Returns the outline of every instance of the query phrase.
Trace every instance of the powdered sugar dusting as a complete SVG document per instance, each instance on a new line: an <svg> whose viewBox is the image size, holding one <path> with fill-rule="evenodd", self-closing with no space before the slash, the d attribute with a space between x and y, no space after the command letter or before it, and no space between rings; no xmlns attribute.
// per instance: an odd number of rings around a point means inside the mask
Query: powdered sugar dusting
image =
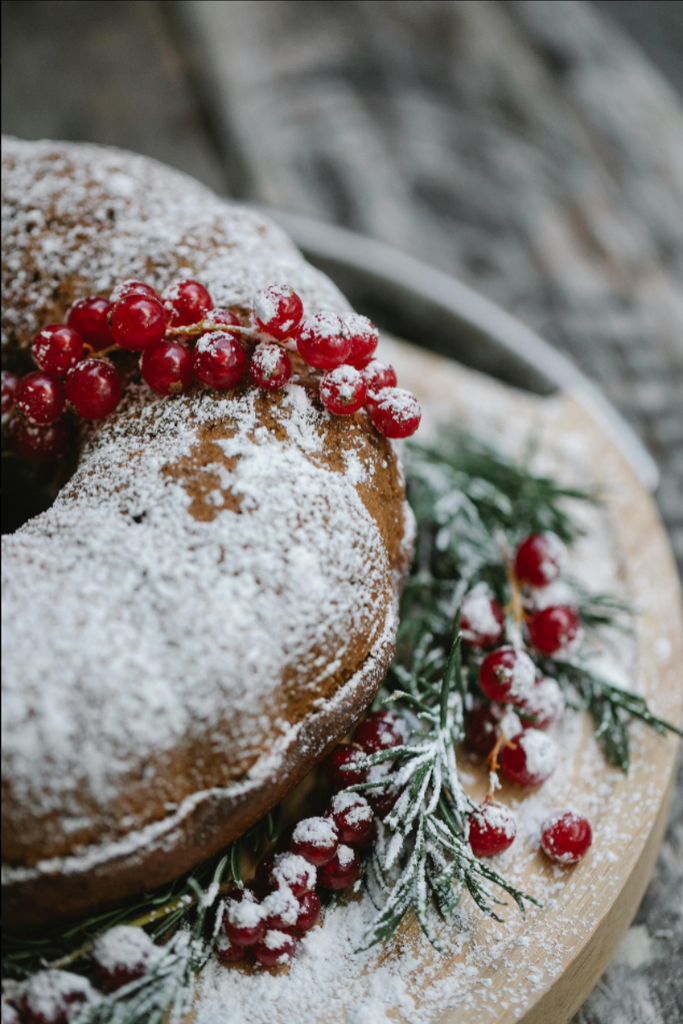
<svg viewBox="0 0 683 1024"><path fill-rule="evenodd" d="M556 745L550 737L537 730L528 730L521 735L518 740L526 756L526 769L532 776L547 777L556 769L558 760Z"/></svg>

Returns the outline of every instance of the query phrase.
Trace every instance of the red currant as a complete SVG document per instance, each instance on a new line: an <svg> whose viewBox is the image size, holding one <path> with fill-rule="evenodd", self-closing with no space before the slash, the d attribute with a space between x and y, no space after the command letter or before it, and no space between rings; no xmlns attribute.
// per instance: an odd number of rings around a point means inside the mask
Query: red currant
<svg viewBox="0 0 683 1024"><path fill-rule="evenodd" d="M192 280L184 280L168 286L162 293L161 298L170 318L170 322L173 327L187 326L201 322L204 314L213 308L213 302L207 289L199 282Z"/></svg>
<svg viewBox="0 0 683 1024"><path fill-rule="evenodd" d="M394 368L389 364L377 358L371 360L363 367L362 372L367 384L368 402L370 406L378 393L385 388L390 387L395 387L397 383L397 377Z"/></svg>
<svg viewBox="0 0 683 1024"><path fill-rule="evenodd" d="M570 810L555 811L542 825L541 845L543 850L549 858L565 865L572 865L581 860L586 853L592 842L592 827L586 818Z"/></svg>
<svg viewBox="0 0 683 1024"><path fill-rule="evenodd" d="M535 721L528 719L520 718L523 729L531 728L546 730L556 721L560 718L564 709L564 699L560 687L554 679L544 677L537 680L529 696L516 702L517 711L534 717Z"/></svg>
<svg viewBox="0 0 683 1024"><path fill-rule="evenodd" d="M19 1015L19 1011L10 1003L3 998L1 1005L0 1014L0 1024L22 1024L22 1021Z"/></svg>
<svg viewBox="0 0 683 1024"><path fill-rule="evenodd" d="M158 299L158 295L154 288L144 282L134 279L127 279L116 286L110 296L110 302L114 305L123 298L133 294L143 294Z"/></svg>
<svg viewBox="0 0 683 1024"><path fill-rule="evenodd" d="M382 750L401 745L407 740L407 732L402 720L396 713L386 710L369 713L365 718L356 728L353 734L353 741L367 754L372 754Z"/></svg>
<svg viewBox="0 0 683 1024"><path fill-rule="evenodd" d="M121 298L115 305L111 317L111 332L115 343L123 348L134 351L143 350L159 343L165 335L168 325L168 313L158 298L139 292L133 292Z"/></svg>
<svg viewBox="0 0 683 1024"><path fill-rule="evenodd" d="M177 394L187 389L193 380L192 356L184 346L176 342L168 341L163 341L153 347L144 351L141 360L141 370L143 378L150 388L163 394Z"/></svg>
<svg viewBox="0 0 683 1024"><path fill-rule="evenodd" d="M488 755L494 748L498 734L498 727L501 715L498 705L486 703L475 708L466 715L465 722L465 738L470 747L484 756Z"/></svg>
<svg viewBox="0 0 683 1024"><path fill-rule="evenodd" d="M57 377L42 371L34 371L21 378L15 389L14 398L17 409L32 423L44 426L55 422L60 418L66 407L66 402L63 385Z"/></svg>
<svg viewBox="0 0 683 1024"><path fill-rule="evenodd" d="M560 574L564 551L563 545L553 533L531 534L521 542L517 549L515 560L515 573L518 579L535 587L545 587L556 579Z"/></svg>
<svg viewBox="0 0 683 1024"><path fill-rule="evenodd" d="M580 629L580 621L577 611L569 606L556 606L546 608L534 615L527 622L530 643L538 651L547 655L553 655L567 646L576 639Z"/></svg>
<svg viewBox="0 0 683 1024"><path fill-rule="evenodd" d="M386 387L379 392L373 401L372 410L372 416L373 424L379 432L390 438L396 439L411 436L418 428L421 418L421 410L419 404L413 395L406 390L394 387Z"/></svg>
<svg viewBox="0 0 683 1024"><path fill-rule="evenodd" d="M337 849L332 859L323 866L319 874L319 884L328 889L337 890L346 888L358 879L360 874L361 864L358 852L348 845L340 844Z"/></svg>
<svg viewBox="0 0 683 1024"><path fill-rule="evenodd" d="M508 778L522 787L535 787L546 781L555 769L557 762L557 751L554 742L543 732L536 730L528 730L517 735L501 751L501 766Z"/></svg>
<svg viewBox="0 0 683 1024"><path fill-rule="evenodd" d="M364 377L358 369L348 365L341 365L327 372L320 383L320 393L322 402L329 411L337 415L350 415L362 408L365 403L367 395L367 387Z"/></svg>
<svg viewBox="0 0 683 1024"><path fill-rule="evenodd" d="M285 930L295 927L301 908L298 899L288 886L280 886L268 894L263 901L262 907L265 918L265 924L266 930L272 929Z"/></svg>
<svg viewBox="0 0 683 1024"><path fill-rule="evenodd" d="M479 672L479 684L485 695L495 702L502 703L515 702L528 696L535 684L535 667L528 655L507 645L488 654L481 664Z"/></svg>
<svg viewBox="0 0 683 1024"><path fill-rule="evenodd" d="M108 320L109 314L113 309L114 303L104 298L97 296L92 296L75 301L67 316L67 324L81 335L84 341L92 347L95 352L114 344Z"/></svg>
<svg viewBox="0 0 683 1024"><path fill-rule="evenodd" d="M488 797L480 806L477 812L470 817L469 842L473 852L478 857L489 857L494 856L508 849L514 841L517 829L515 817L508 807Z"/></svg>
<svg viewBox="0 0 683 1024"><path fill-rule="evenodd" d="M199 340L194 350L193 357L194 373L201 382L218 390L226 390L235 386L242 378L247 366L247 357L241 344L232 335L221 330L204 334Z"/></svg>
<svg viewBox="0 0 683 1024"><path fill-rule="evenodd" d="M371 805L377 818L384 820L393 808L401 794L401 790L395 786L392 762L384 762L371 767L367 772L367 782L378 782L386 779L386 784L368 789L364 794Z"/></svg>
<svg viewBox="0 0 683 1024"><path fill-rule="evenodd" d="M14 407L15 401L15 392L20 379L18 375L8 371L2 370L2 385L1 412L3 421L8 417Z"/></svg>
<svg viewBox="0 0 683 1024"><path fill-rule="evenodd" d="M285 285L272 285L258 293L254 300L254 315L259 328L277 340L283 340L291 336L295 332L303 317L303 303L297 294L289 287Z"/></svg>
<svg viewBox="0 0 683 1024"><path fill-rule="evenodd" d="M100 987L107 991L114 991L129 983L142 977L149 969L158 956L158 950L150 936L140 928L123 925L119 925L106 932L96 940L91 955L95 973Z"/></svg>
<svg viewBox="0 0 683 1024"><path fill-rule="evenodd" d="M505 615L503 609L499 603L485 592L476 587L462 600L460 626L464 642L474 647L485 648L493 646L502 639L504 632Z"/></svg>
<svg viewBox="0 0 683 1024"><path fill-rule="evenodd" d="M81 361L66 375L65 388L66 398L83 418L95 420L103 418L113 412L120 402L123 391L121 379L113 365L105 360L92 358Z"/></svg>
<svg viewBox="0 0 683 1024"><path fill-rule="evenodd" d="M219 934L216 939L214 948L217 958L222 962L228 964L242 962L248 957L248 947L237 944L230 941L225 934Z"/></svg>
<svg viewBox="0 0 683 1024"><path fill-rule="evenodd" d="M325 817L330 817L336 826L339 839L345 843L362 843L370 835L373 819L373 811L365 797L358 793L341 792L333 796L325 813Z"/></svg>
<svg viewBox="0 0 683 1024"><path fill-rule="evenodd" d="M256 882L264 888L271 888L285 885L292 890L295 896L300 896L305 892L313 888L316 883L316 868L302 857L289 852L279 853L272 852L260 861L256 871Z"/></svg>
<svg viewBox="0 0 683 1024"><path fill-rule="evenodd" d="M317 867L321 867L330 861L335 855L338 844L337 830L334 822L323 817L313 817L300 821L294 830L290 844L292 852L300 855L306 860Z"/></svg>
<svg viewBox="0 0 683 1024"><path fill-rule="evenodd" d="M83 339L77 331L68 326L61 324L53 324L45 327L37 333L33 340L32 347L32 352L34 360L40 369L48 373L56 375L63 375L83 357Z"/></svg>
<svg viewBox="0 0 683 1024"><path fill-rule="evenodd" d="M298 351L307 364L318 369L333 369L346 361L351 349L351 340L340 317L333 313L323 311L310 316L302 323L297 336Z"/></svg>
<svg viewBox="0 0 683 1024"><path fill-rule="evenodd" d="M224 931L230 942L238 945L249 946L260 940L264 934L266 927L265 921L266 916L260 903L249 889L244 889L238 894L234 894L226 902L226 912L224 920Z"/></svg>
<svg viewBox="0 0 683 1024"><path fill-rule="evenodd" d="M351 350L347 360L352 365L358 367L365 366L372 357L377 347L379 336L378 330L367 317L354 313L346 313L341 318L348 332L351 342Z"/></svg>
<svg viewBox="0 0 683 1024"><path fill-rule="evenodd" d="M26 460L38 463L48 463L61 457L66 450L68 442L68 433L64 420L59 420L55 423L47 426L38 426L18 416L10 421L9 430L18 455Z"/></svg>
<svg viewBox="0 0 683 1024"><path fill-rule="evenodd" d="M240 322L239 317L229 309L223 308L214 308L206 313L203 319L203 324L205 327L212 326L239 326Z"/></svg>
<svg viewBox="0 0 683 1024"><path fill-rule="evenodd" d="M323 773L335 790L342 790L346 788L366 781L367 775L364 770L343 770L343 766L358 761L362 761L366 758L364 752L349 744L341 743L326 757L322 764Z"/></svg>
<svg viewBox="0 0 683 1024"><path fill-rule="evenodd" d="M91 1001L93 994L92 987L86 978L64 970L48 969L39 971L31 977L22 995L20 1008L22 1024L67 1024L71 1014L71 1007Z"/></svg>
<svg viewBox="0 0 683 1024"><path fill-rule="evenodd" d="M290 933L279 930L272 929L267 931L263 938L254 945L253 951L256 958L264 967L271 968L288 965L293 958L297 947L296 939Z"/></svg>
<svg viewBox="0 0 683 1024"><path fill-rule="evenodd" d="M281 388L289 380L292 370L290 359L287 353L275 343L262 342L256 348L251 359L250 366L251 375L256 385L262 388L271 389Z"/></svg>
<svg viewBox="0 0 683 1024"><path fill-rule="evenodd" d="M313 928L320 918L321 910L321 903L317 894L312 891L307 891L298 897L300 907L295 926L295 930L299 932L304 932Z"/></svg>

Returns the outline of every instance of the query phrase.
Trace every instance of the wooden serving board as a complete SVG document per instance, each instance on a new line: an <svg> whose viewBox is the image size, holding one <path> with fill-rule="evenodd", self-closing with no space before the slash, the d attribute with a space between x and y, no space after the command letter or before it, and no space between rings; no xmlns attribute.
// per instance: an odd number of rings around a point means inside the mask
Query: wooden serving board
<svg viewBox="0 0 683 1024"><path fill-rule="evenodd" d="M444 956L430 948L412 917L404 921L395 938L369 962L359 958L357 976L340 967L339 984L356 989L352 1014L334 1000L334 974L319 973L318 1011L302 994L298 1013L281 986L273 997L270 1020L303 1024L309 1021L432 1021L447 1024L565 1024L582 1004L610 960L638 908L655 863L667 821L678 744L674 735L660 736L638 723L632 726L632 767L627 777L606 762L598 748L590 719L573 713L561 738L562 768L535 794L504 784L499 797L517 809L523 828L498 869L545 904L522 919L513 906L506 907L504 927L483 917L463 903L468 922L455 951ZM618 588L638 609L635 638L626 649L625 665L633 689L646 696L657 716L679 724L683 713L683 619L678 578L666 536L653 501L637 479L615 440L578 394L538 398L500 384L435 355L400 342L383 340L383 356L393 362L402 385L414 391L425 409L424 437L438 420L455 420L490 438L509 451L522 451L533 435L538 446L537 467L574 483L600 483L607 489L607 503L586 520L587 538L579 543L579 562L592 567L596 589ZM594 844L583 862L570 870L554 866L537 851L537 832L542 811L569 805L585 812L594 825ZM217 1022L218 995L224 991L220 972L234 969L215 967L202 980L195 1014L198 1024ZM487 779L482 763L462 749L457 759L469 792L477 799L485 795ZM226 1020L261 1020L258 1009L251 1018L244 984L260 980L252 973L226 1005ZM402 979L402 998L383 992L373 979ZM278 985L296 984L296 964L290 975L278 974ZM606 549L608 566L599 568Z"/></svg>

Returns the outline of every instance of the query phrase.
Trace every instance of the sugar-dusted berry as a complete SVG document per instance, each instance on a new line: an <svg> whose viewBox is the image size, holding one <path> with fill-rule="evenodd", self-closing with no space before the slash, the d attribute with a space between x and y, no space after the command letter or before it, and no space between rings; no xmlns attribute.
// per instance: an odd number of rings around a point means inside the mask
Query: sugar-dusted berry
<svg viewBox="0 0 683 1024"><path fill-rule="evenodd" d="M379 392L388 387L395 387L397 384L397 377L394 368L389 364L377 358L373 358L366 364L362 367L362 372L367 384L368 405L371 405Z"/></svg>
<svg viewBox="0 0 683 1024"><path fill-rule="evenodd" d="M491 857L503 852L511 846L516 836L517 827L514 815L510 809L489 797L485 799L478 809L469 819L469 842L473 852L478 857Z"/></svg>
<svg viewBox="0 0 683 1024"><path fill-rule="evenodd" d="M340 743L322 762L323 773L335 790L340 790L366 781L366 772L362 770L345 770L345 766L355 762L365 760L365 753L360 749L350 744Z"/></svg>
<svg viewBox="0 0 683 1024"><path fill-rule="evenodd" d="M554 655L569 646L576 638L580 631L580 618L575 608L567 605L560 605L546 608L538 612L527 620L527 627L530 644L540 653L548 655Z"/></svg>
<svg viewBox="0 0 683 1024"><path fill-rule="evenodd" d="M302 357L310 366L321 369L332 369L346 362L351 349L351 343L347 330L339 316L333 312L322 311L305 318L298 331L297 338L297 348Z"/></svg>
<svg viewBox="0 0 683 1024"><path fill-rule="evenodd" d="M533 688L527 697L516 702L516 707L523 729L531 728L546 730L561 717L564 709L564 698L559 685L556 680L546 677L537 679ZM528 718L523 716L533 716Z"/></svg>
<svg viewBox="0 0 683 1024"><path fill-rule="evenodd" d="M266 926L266 916L261 905L254 894L250 889L243 889L237 893L233 893L226 901L226 907L224 919L224 931L228 939L234 944L247 946L252 945L263 936Z"/></svg>
<svg viewBox="0 0 683 1024"><path fill-rule="evenodd" d="M360 793L338 792L333 796L324 815L332 819L337 829L338 837L341 842L350 844L363 843L371 833L373 818L373 811L367 799Z"/></svg>
<svg viewBox="0 0 683 1024"><path fill-rule="evenodd" d="M372 357L377 347L379 336L378 330L367 317L354 312L350 312L342 315L341 319L347 329L351 344L351 350L346 362L357 367L364 367Z"/></svg>
<svg viewBox="0 0 683 1024"><path fill-rule="evenodd" d="M386 387L377 393L372 405L372 417L373 423L378 431L389 438L398 439L410 436L417 430L421 419L421 410L418 402L411 393L403 389L395 387Z"/></svg>
<svg viewBox="0 0 683 1024"><path fill-rule="evenodd" d="M213 308L213 303L210 294L204 285L194 280L183 280L169 286L162 292L161 299L170 319L171 326L176 327L187 326L201 322L206 312Z"/></svg>
<svg viewBox="0 0 683 1024"><path fill-rule="evenodd" d="M564 546L557 536L552 533L531 534L521 542L517 549L515 559L515 574L520 581L527 583L534 587L545 587L559 577L564 557Z"/></svg>
<svg viewBox="0 0 683 1024"><path fill-rule="evenodd" d="M243 962L249 955L249 947L241 945L231 942L224 933L219 933L215 941L214 948L216 956L222 963L229 964Z"/></svg>
<svg viewBox="0 0 683 1024"><path fill-rule="evenodd" d="M38 972L30 978L20 1000L20 1011L22 1024L67 1024L76 1006L90 1002L94 996L92 987L86 978L68 971L53 969L47 969Z"/></svg>
<svg viewBox="0 0 683 1024"><path fill-rule="evenodd" d="M535 684L535 667L528 655L510 646L504 646L488 654L481 664L479 672L479 682L484 694L492 700L501 703L515 702L528 696Z"/></svg>
<svg viewBox="0 0 683 1024"><path fill-rule="evenodd" d="M68 432L64 420L60 419L56 423L45 426L40 426L32 423L17 415L9 424L9 430L15 450L20 457L36 463L49 463L59 458L65 453L68 443Z"/></svg>
<svg viewBox="0 0 683 1024"><path fill-rule="evenodd" d="M262 859L257 866L256 875L256 882L265 889L276 888L285 884L297 897L316 886L316 868L301 856L290 852L272 852Z"/></svg>
<svg viewBox="0 0 683 1024"><path fill-rule="evenodd" d="M67 324L80 334L84 342L90 345L94 351L98 351L114 344L108 320L109 315L113 309L114 303L102 297L96 296L90 296L76 301L71 307L67 316ZM151 289L152 296L156 297Z"/></svg>
<svg viewBox="0 0 683 1024"><path fill-rule="evenodd" d="M298 854L310 863L319 868L329 862L335 855L338 844L338 835L336 826L332 820L324 817L310 817L299 822L293 832L290 847L292 852Z"/></svg>
<svg viewBox="0 0 683 1024"><path fill-rule="evenodd" d="M14 409L16 388L19 382L20 378L17 374L3 370L2 373L1 411L3 423Z"/></svg>
<svg viewBox="0 0 683 1024"><path fill-rule="evenodd" d="M14 400L16 408L32 423L43 426L56 422L60 418L66 407L66 402L63 385L59 379L51 374L39 370L28 373L19 380L14 392Z"/></svg>
<svg viewBox="0 0 683 1024"><path fill-rule="evenodd" d="M338 890L346 888L357 880L360 875L361 862L357 851L348 845L340 844L331 860L322 867L319 873L319 884L330 890Z"/></svg>
<svg viewBox="0 0 683 1024"><path fill-rule="evenodd" d="M226 390L233 387L243 378L247 365L247 358L241 343L232 335L224 331L206 332L198 341L193 354L193 367L195 375L203 383L218 390Z"/></svg>
<svg viewBox="0 0 683 1024"><path fill-rule="evenodd" d="M370 712L356 728L353 734L353 742L361 747L366 754L370 754L403 744L408 737L408 732L403 719L394 712L387 710L382 710L374 712Z"/></svg>
<svg viewBox="0 0 683 1024"><path fill-rule="evenodd" d="M303 316L303 304L300 298L288 285L272 285L259 292L255 297L253 306L255 320L261 330L278 340L283 340L293 335L300 324Z"/></svg>
<svg viewBox="0 0 683 1024"><path fill-rule="evenodd" d="M32 343L32 352L33 358L39 369L51 374L59 376L64 374L83 357L84 344L81 335L74 329L63 324L51 324L41 329L35 336Z"/></svg>
<svg viewBox="0 0 683 1024"><path fill-rule="evenodd" d="M91 955L94 970L99 986L107 991L114 991L131 982L144 976L159 956L159 949L148 934L138 927L119 925L103 933L95 942Z"/></svg>
<svg viewBox="0 0 683 1024"><path fill-rule="evenodd" d="M255 349L250 362L250 371L252 378L257 386L271 390L278 389L284 386L290 378L292 370L291 361L288 354L277 343L261 342Z"/></svg>
<svg viewBox="0 0 683 1024"><path fill-rule="evenodd" d="M264 937L254 945L253 950L255 957L264 967L273 968L289 965L296 952L297 944L296 939L289 933L281 930L271 929L265 933Z"/></svg>
<svg viewBox="0 0 683 1024"><path fill-rule="evenodd" d="M119 300L132 294L141 294L158 299L159 297L155 289L147 283L134 279L128 279L116 285L110 296L110 301L112 305L116 304Z"/></svg>
<svg viewBox="0 0 683 1024"><path fill-rule="evenodd" d="M522 787L535 787L546 781L557 767L557 749L553 740L541 731L529 729L514 736L509 744L504 747L501 753L501 767L508 778Z"/></svg>
<svg viewBox="0 0 683 1024"><path fill-rule="evenodd" d="M480 648L492 647L502 639L505 627L505 614L499 602L493 599L485 586L477 585L473 590L466 594L462 601L460 627L464 642L473 647Z"/></svg>
<svg viewBox="0 0 683 1024"><path fill-rule="evenodd" d="M570 809L564 809L552 813L545 821L542 826L541 841L541 847L548 857L557 862L564 865L572 865L581 860L586 853L592 842L592 831L590 823L586 818Z"/></svg>
<svg viewBox="0 0 683 1024"><path fill-rule="evenodd" d="M299 906L299 911L294 930L297 932L304 932L313 928L320 918L321 910L321 903L317 894L313 891L308 891L298 896Z"/></svg>
<svg viewBox="0 0 683 1024"><path fill-rule="evenodd" d="M299 900L288 886L282 885L271 891L263 900L261 905L265 919L265 929L280 929L287 930L295 927L300 910Z"/></svg>
<svg viewBox="0 0 683 1024"><path fill-rule="evenodd" d="M206 312L203 318L203 323L204 327L231 326L239 326L240 322L239 317L229 309L219 307L210 310Z"/></svg>
<svg viewBox="0 0 683 1024"><path fill-rule="evenodd" d="M115 343L123 348L134 351L143 350L159 343L165 335L168 325L168 313L158 298L138 291L123 296L115 305L111 317L111 332Z"/></svg>
<svg viewBox="0 0 683 1024"><path fill-rule="evenodd" d="M469 746L477 752L485 756L489 754L493 749L497 740L499 723L502 716L502 710L499 705L486 702L476 707L465 716L465 738Z"/></svg>
<svg viewBox="0 0 683 1024"><path fill-rule="evenodd" d="M163 341L144 351L141 358L141 370L143 378L150 388L163 394L177 394L187 389L191 384L193 377L193 362L191 353L181 344L171 341Z"/></svg>
<svg viewBox="0 0 683 1024"><path fill-rule="evenodd" d="M350 415L362 408L365 403L367 395L367 387L366 382L361 372L353 366L343 364L327 372L320 383L320 393L321 399L327 410L337 415Z"/></svg>
<svg viewBox="0 0 683 1024"><path fill-rule="evenodd" d="M121 379L113 365L104 359L91 358L81 361L67 374L65 382L65 396L83 418L95 420L101 419L113 412L121 400L123 389Z"/></svg>

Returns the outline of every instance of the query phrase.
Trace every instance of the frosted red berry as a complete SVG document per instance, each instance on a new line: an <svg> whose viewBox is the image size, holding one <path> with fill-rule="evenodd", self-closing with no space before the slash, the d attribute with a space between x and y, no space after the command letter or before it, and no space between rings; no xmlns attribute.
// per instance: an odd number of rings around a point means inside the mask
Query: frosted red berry
<svg viewBox="0 0 683 1024"><path fill-rule="evenodd" d="M365 770L343 770L343 766L366 759L363 751L349 744L341 743L325 758L322 764L323 773L335 790L340 790L366 781L367 776Z"/></svg>
<svg viewBox="0 0 683 1024"><path fill-rule="evenodd" d="M64 374L82 358L84 346L82 337L77 331L63 324L52 324L43 328L35 335L32 345L32 353L34 360L39 368L48 373L59 376Z"/></svg>
<svg viewBox="0 0 683 1024"><path fill-rule="evenodd" d="M532 616L527 622L528 635L531 645L542 654L553 655L565 648L575 640L580 631L580 620L577 611L569 606L554 606L546 608Z"/></svg>
<svg viewBox="0 0 683 1024"><path fill-rule="evenodd" d="M564 709L564 699L559 684L553 679L544 677L536 680L535 684L529 695L525 698L516 702L516 709L520 715L521 724L524 729L531 728L546 730L556 721L560 718ZM525 715L532 716L534 719L522 717Z"/></svg>
<svg viewBox="0 0 683 1024"><path fill-rule="evenodd" d="M67 316L67 325L79 333L85 342L91 346L94 351L98 351L114 344L108 320L109 315L113 309L114 303L104 298L97 296L91 296L76 301L72 306ZM154 298L154 292L150 289Z"/></svg>
<svg viewBox="0 0 683 1024"><path fill-rule="evenodd" d="M592 830L589 821L584 817L571 810L556 811L546 819L542 826L541 847L548 857L555 861L565 865L572 865L581 860L586 853L592 842Z"/></svg>
<svg viewBox="0 0 683 1024"><path fill-rule="evenodd" d="M367 781L372 782L386 781L386 785L374 787L363 792L366 798L371 805L376 816L380 820L384 820L394 807L401 793L400 789L395 785L393 768L391 762L383 762L370 768L367 773Z"/></svg>
<svg viewBox="0 0 683 1024"><path fill-rule="evenodd" d="M121 298L115 305L111 317L111 332L115 343L123 348L134 351L144 350L157 344L164 338L168 325L168 312L157 297L138 292L133 292Z"/></svg>
<svg viewBox="0 0 683 1024"><path fill-rule="evenodd" d="M0 1024L22 1024L22 1021L19 1015L19 1011L10 1003L3 999L0 1012Z"/></svg>
<svg viewBox="0 0 683 1024"><path fill-rule="evenodd" d="M413 395L406 390L394 387L386 387L377 394L372 405L372 421L377 430L384 435L393 439L405 438L414 434L418 428L421 418L421 410L419 404Z"/></svg>
<svg viewBox="0 0 683 1024"><path fill-rule="evenodd" d="M20 379L18 375L8 371L2 370L1 412L3 420L7 417L14 407L15 401L15 392Z"/></svg>
<svg viewBox="0 0 683 1024"><path fill-rule="evenodd" d="M20 1018L23 1024L68 1024L69 1018L75 1016L72 1009L91 1000L94 993L90 984L84 977L63 970L47 969L38 972L31 977L22 994L20 1001Z"/></svg>
<svg viewBox="0 0 683 1024"><path fill-rule="evenodd" d="M18 416L10 422L10 432L15 449L18 455L23 458L38 463L46 463L54 461L59 458L65 453L68 442L68 433L64 420L59 420L55 423L45 426L33 424Z"/></svg>
<svg viewBox="0 0 683 1024"><path fill-rule="evenodd" d="M247 946L252 945L263 937L266 927L266 916L261 905L250 890L246 889L237 894L232 895L226 902L226 907L224 919L224 933L232 944Z"/></svg>
<svg viewBox="0 0 683 1024"><path fill-rule="evenodd" d="M113 412L121 400L123 389L121 379L113 365L105 360L92 358L81 361L67 374L65 382L65 393L68 400L82 417L93 420L101 419Z"/></svg>
<svg viewBox="0 0 683 1024"><path fill-rule="evenodd" d="M338 415L350 415L362 408L365 403L367 395L367 385L360 371L354 367L344 364L326 373L320 384L320 391L321 399L328 411Z"/></svg>
<svg viewBox="0 0 683 1024"><path fill-rule="evenodd" d="M490 857L502 853L512 845L516 836L517 827L515 818L511 810L504 805L492 799L486 799L469 819L469 842L473 852L478 857Z"/></svg>
<svg viewBox="0 0 683 1024"><path fill-rule="evenodd" d="M141 294L158 299L158 295L155 289L147 283L134 279L127 279L116 286L110 296L110 302L114 305L121 299L132 294Z"/></svg>
<svg viewBox="0 0 683 1024"><path fill-rule="evenodd" d="M183 280L169 286L162 292L161 299L170 319L171 326L175 327L188 326L201 322L205 314L214 307L210 294L204 285L194 280Z"/></svg>
<svg viewBox="0 0 683 1024"><path fill-rule="evenodd" d="M502 639L505 627L505 614L499 602L492 598L486 593L476 589L466 595L462 601L460 627L464 642L475 648L486 648L494 646Z"/></svg>
<svg viewBox="0 0 683 1024"><path fill-rule="evenodd" d="M219 934L216 939L214 947L215 953L218 959L223 963L229 964L242 962L247 959L249 952L249 947L237 944L230 941L225 934Z"/></svg>
<svg viewBox="0 0 683 1024"><path fill-rule="evenodd" d="M204 334L198 341L193 354L193 367L195 375L203 383L218 390L226 390L235 386L244 375L247 365L247 358L241 343L231 335L221 330Z"/></svg>
<svg viewBox="0 0 683 1024"><path fill-rule="evenodd" d="M362 368L362 372L367 384L368 401L368 405L371 405L378 393L385 388L390 387L395 387L397 383L397 377L394 368L389 364L377 358L371 360Z"/></svg>
<svg viewBox="0 0 683 1024"><path fill-rule="evenodd" d="M369 713L365 718L356 728L353 734L354 743L361 747L366 754L370 754L403 744L407 737L403 720L394 712L386 710Z"/></svg>
<svg viewBox="0 0 683 1024"><path fill-rule="evenodd" d="M176 342L168 341L163 341L151 348L144 351L141 360L141 370L143 378L150 388L163 394L177 394L187 389L191 384L193 377L193 362L191 353L182 345Z"/></svg>
<svg viewBox="0 0 683 1024"><path fill-rule="evenodd" d="M351 349L351 342L345 327L339 316L333 313L323 311L308 317L300 326L297 336L297 347L300 354L307 364L318 369L332 369L346 362Z"/></svg>
<svg viewBox="0 0 683 1024"><path fill-rule="evenodd" d="M557 763L557 752L553 740L540 730L528 730L517 735L502 750L500 758L502 770L510 780L524 787L533 787L542 784L553 772Z"/></svg>
<svg viewBox="0 0 683 1024"><path fill-rule="evenodd" d="M255 384L259 387L271 390L281 388L289 380L292 370L290 358L287 353L281 347L274 343L262 342L256 347L250 362L250 372Z"/></svg>
<svg viewBox="0 0 683 1024"><path fill-rule="evenodd" d="M290 847L292 852L298 854L318 869L328 863L335 855L338 844L338 836L336 826L332 820L322 817L312 817L299 822L293 832ZM320 881L320 873L317 880Z"/></svg>
<svg viewBox="0 0 683 1024"><path fill-rule="evenodd" d="M260 861L256 870L256 882L265 889L276 888L280 886L286 886L291 889L295 896L300 896L305 892L314 888L316 883L316 868L302 857L290 852L272 853Z"/></svg>
<svg viewBox="0 0 683 1024"><path fill-rule="evenodd" d="M210 326L239 326L240 322L239 317L229 309L218 307L206 312L203 319L203 323L205 327Z"/></svg>
<svg viewBox="0 0 683 1024"><path fill-rule="evenodd" d="M371 833L373 818L373 811L367 799L360 793L339 792L333 796L324 815L331 818L337 829L339 840L344 843L351 844L363 843Z"/></svg>
<svg viewBox="0 0 683 1024"><path fill-rule="evenodd" d="M498 736L498 727L501 715L498 706L488 703L477 706L465 716L465 738L469 746L477 752L485 756L493 750Z"/></svg>
<svg viewBox="0 0 683 1024"><path fill-rule="evenodd" d="M296 954L297 943L295 938L287 932L272 929L267 931L263 938L254 945L253 950L256 959L264 966L268 968L274 968L288 965Z"/></svg>
<svg viewBox="0 0 683 1024"><path fill-rule="evenodd" d="M357 367L364 367L372 357L377 347L379 336L378 330L367 317L356 313L346 313L341 318L347 330L351 343L351 350L346 362Z"/></svg>
<svg viewBox="0 0 683 1024"><path fill-rule="evenodd" d="M119 925L107 931L95 941L91 956L94 971L99 987L107 991L114 991L144 976L158 957L158 950L150 936L140 928L123 925Z"/></svg>
<svg viewBox="0 0 683 1024"><path fill-rule="evenodd" d="M301 909L298 897L295 896L289 887L283 885L271 891L262 902L262 907L265 918L265 925L266 931L270 929L287 930L294 928Z"/></svg>
<svg viewBox="0 0 683 1024"><path fill-rule="evenodd" d="M57 377L39 370L27 374L19 380L14 393L15 407L32 423L44 426L55 422L60 418L66 407L66 402L63 385Z"/></svg>
<svg viewBox="0 0 683 1024"><path fill-rule="evenodd" d="M357 880L360 875L361 867L361 862L357 851L348 845L340 844L331 860L320 869L318 879L320 885L331 890L340 890L346 888Z"/></svg>
<svg viewBox="0 0 683 1024"><path fill-rule="evenodd" d="M517 549L515 559L515 574L519 580L535 587L545 587L559 577L561 570L563 547L560 541L554 534L549 533L531 534L521 542Z"/></svg>
<svg viewBox="0 0 683 1024"><path fill-rule="evenodd" d="M535 667L528 655L509 646L504 646L488 654L481 664L479 672L479 684L485 695L498 703L514 702L527 696L531 691L535 682Z"/></svg>
<svg viewBox="0 0 683 1024"><path fill-rule="evenodd" d="M321 910L321 902L316 892L308 891L301 894L298 898L300 909L296 920L295 929L298 932L304 932L313 928L320 918Z"/></svg>
<svg viewBox="0 0 683 1024"><path fill-rule="evenodd" d="M278 340L283 340L293 335L301 322L303 315L303 303L297 294L289 287L285 285L272 285L259 292L254 299L254 315L257 325L266 333Z"/></svg>

